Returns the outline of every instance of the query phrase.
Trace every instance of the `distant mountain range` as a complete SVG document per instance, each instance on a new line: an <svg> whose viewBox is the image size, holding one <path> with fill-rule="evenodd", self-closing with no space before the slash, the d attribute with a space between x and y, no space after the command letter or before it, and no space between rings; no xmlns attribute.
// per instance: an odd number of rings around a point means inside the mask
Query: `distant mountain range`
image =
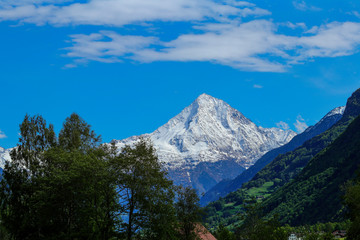
<svg viewBox="0 0 360 240"><path fill-rule="evenodd" d="M300 146L306 141L325 131L331 127L340 120L344 112L345 107L337 107L325 115L316 125L308 127L303 133L299 134L293 138L290 142L278 148L276 148L268 152L264 155L252 166L238 176L234 179L230 179L224 180L219 183L205 193L200 202L203 207L210 202L214 201L240 188L242 184L247 182L253 178L257 172L258 172L277 157L280 154L284 154L287 152L291 151Z"/></svg>
<svg viewBox="0 0 360 240"><path fill-rule="evenodd" d="M264 128L257 126L242 114L223 101L215 98L206 94L202 94L189 106L185 108L182 112L152 133L142 135L142 136L151 138L160 160L164 162L170 176L176 184L190 185L198 190L199 194L205 192L223 179L234 178L247 168L253 165L259 158L272 149L277 148L287 143L297 134L293 131L276 128ZM140 136L135 136L122 140L113 140L117 147L122 147L126 144L133 144Z"/></svg>

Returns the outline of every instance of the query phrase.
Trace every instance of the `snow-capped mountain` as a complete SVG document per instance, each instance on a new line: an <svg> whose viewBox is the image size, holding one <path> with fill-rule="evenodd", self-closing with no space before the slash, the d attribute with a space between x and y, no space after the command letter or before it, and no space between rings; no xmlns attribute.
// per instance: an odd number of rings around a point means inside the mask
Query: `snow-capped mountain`
<svg viewBox="0 0 360 240"><path fill-rule="evenodd" d="M333 125L333 124L339 120L344 113L346 107L345 106L341 106L334 109L325 115L318 123L313 126L308 127L305 131L306 132L310 132L316 129L320 128L327 129Z"/></svg>
<svg viewBox="0 0 360 240"><path fill-rule="evenodd" d="M152 133L141 135L151 139L156 149L160 161L164 162L171 178L178 184L191 184L201 192L206 190L213 185L225 178L229 178L237 176L240 172L254 164L257 160L268 151L283 145L290 141L297 134L290 130L284 130L277 128L264 128L257 126L242 114L223 101L210 96L206 94L202 94L189 106L185 108L182 112ZM133 144L140 136L135 136L122 140L112 140L120 148L127 144Z"/></svg>
<svg viewBox="0 0 360 240"><path fill-rule="evenodd" d="M5 149L1 147L0 148L0 168L2 168L3 169L5 165L6 160L7 161L10 161L11 160L10 155L10 153L11 149Z"/></svg>

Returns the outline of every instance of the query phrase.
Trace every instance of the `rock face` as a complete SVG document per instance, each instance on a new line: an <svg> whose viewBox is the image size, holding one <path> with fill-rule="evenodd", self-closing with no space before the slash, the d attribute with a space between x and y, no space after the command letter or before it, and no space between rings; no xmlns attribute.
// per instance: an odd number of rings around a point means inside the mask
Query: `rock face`
<svg viewBox="0 0 360 240"><path fill-rule="evenodd" d="M206 94L202 94L189 106L185 108L182 112L152 133L141 135L151 139L157 151L160 161L164 162L170 176L176 184L191 185L201 193L206 191L222 180L228 178L234 178L244 170L251 166L263 155L270 150L282 146L291 140L297 134L290 130L286 131L278 128L266 128L258 127L241 113L223 101L210 96ZM141 136L134 136L123 140L112 140L120 148L127 144L132 144Z"/></svg>

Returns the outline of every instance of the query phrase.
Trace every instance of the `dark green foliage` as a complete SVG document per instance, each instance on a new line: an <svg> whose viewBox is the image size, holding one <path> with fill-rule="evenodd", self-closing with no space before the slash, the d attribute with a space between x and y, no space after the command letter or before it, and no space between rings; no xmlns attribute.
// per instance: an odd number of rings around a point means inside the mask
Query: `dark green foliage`
<svg viewBox="0 0 360 240"><path fill-rule="evenodd" d="M86 141L78 141L75 146L58 144L52 126L47 127L44 119L40 116L32 117L26 116L23 122L20 126L21 134L18 147L11 153L12 162L7 164L4 170L4 177L1 183L1 213L3 225L14 239L108 239L113 233L113 215L116 210L116 199L108 162L111 150L97 145L98 139L87 124L76 114L72 114L64 124L64 129L73 129L60 136L63 142L71 143L71 139L86 139Z"/></svg>
<svg viewBox="0 0 360 240"><path fill-rule="evenodd" d="M304 236L304 240L320 240L320 234L316 232L312 232L310 233L309 233Z"/></svg>
<svg viewBox="0 0 360 240"><path fill-rule="evenodd" d="M279 223L276 218L272 218L268 220L264 220L262 217L263 214L261 205L254 200L248 201L244 204L245 211L243 216L243 222L240 227L235 231L236 239L244 240L246 239L257 240L286 240L288 236L286 232L281 228Z"/></svg>
<svg viewBox="0 0 360 240"><path fill-rule="evenodd" d="M37 238L39 230L37 226L37 218L33 208L32 202L34 198L34 194L38 188L38 183L32 179L41 176L42 163L44 160L43 152L55 144L56 141L52 126L47 127L46 121L40 116L31 117L26 115L23 122L20 126L20 136L18 146L11 152L12 164L6 163L3 173L3 178L1 182L0 202L2 223L6 230L17 239Z"/></svg>
<svg viewBox="0 0 360 240"><path fill-rule="evenodd" d="M75 113L74 113L69 117L68 117L64 123L62 128L59 134L59 144L61 148L68 151L77 150L85 152L89 150L97 147L101 141L101 136L96 136L95 131L91 130L91 126L88 124Z"/></svg>
<svg viewBox="0 0 360 240"><path fill-rule="evenodd" d="M180 239L189 240L197 239L196 229L198 224L201 222L201 209L199 203L199 198L195 190L189 187L183 188L185 187L179 187L177 191L177 201L175 204L177 218L179 222L179 227Z"/></svg>
<svg viewBox="0 0 360 240"><path fill-rule="evenodd" d="M157 158L154 147L145 139L140 139L140 141L133 146L125 146L121 151L118 157L116 157L112 163L117 175L116 180L117 192L120 202L122 213L124 220L120 226L119 229L123 236L127 239L137 238L146 236L146 239L172 239L176 233L174 229L176 224L175 211L173 204L174 197L174 193L171 181L166 178L166 174L162 169L162 167Z"/></svg>
<svg viewBox="0 0 360 240"><path fill-rule="evenodd" d="M346 189L345 202L347 206L348 206L350 210L349 215L352 222L347 235L347 239L352 240L359 240L360 238L360 177L359 175L357 181L351 182L349 182Z"/></svg>
<svg viewBox="0 0 360 240"><path fill-rule="evenodd" d="M296 148L300 146L306 141L326 131L338 121L342 116L341 114L337 114L322 119L319 123L294 137L290 142L278 148L276 148L268 152L259 159L257 160L255 164L239 175L234 179L229 180L225 180L221 182L216 185L211 189L202 197L200 202L202 206L207 204L212 201L214 201L221 197L223 197L232 192L240 188L245 183L252 179L255 175L258 172L275 159L278 155L288 153L286 152L292 151ZM285 168L284 165L281 169ZM279 185L280 181L276 184Z"/></svg>
<svg viewBox="0 0 360 240"><path fill-rule="evenodd" d="M119 154L114 146L100 145L100 137L95 134L87 123L76 114L72 114L65 122L57 140L52 125L48 126L41 116L30 117L26 116L20 127L21 133L19 144L11 154L12 162L6 164L1 182L0 199L0 236L3 240L7 238L24 240L31 239L136 239L176 239L179 232L175 213L174 200L175 195L172 183L166 176L151 144L142 138L134 147L127 146L123 148Z"/></svg>
<svg viewBox="0 0 360 240"><path fill-rule="evenodd" d="M230 230L223 225L221 223L220 226L219 226L214 234L214 236L215 236L217 240L235 240L236 238L235 239L235 234L233 232L229 231Z"/></svg>
<svg viewBox="0 0 360 240"><path fill-rule="evenodd" d="M279 179L278 186L282 186L288 182L301 172L301 171L312 158L331 143L344 131L354 118L356 118L360 113L360 90L356 90L348 100L344 114L342 119L341 119L333 126L328 130L321 134L307 141L301 146L293 151L277 157L268 165L255 175L255 177L249 182L244 184L244 188L257 187L261 186L265 180L265 182L272 181L277 178Z"/></svg>
<svg viewBox="0 0 360 240"><path fill-rule="evenodd" d="M259 192L265 198L289 182L297 176L314 156L319 153L338 137L360 113L360 90L356 90L348 100L343 117L334 125L330 129L319 135L305 142L304 144L293 151L278 156L269 164L255 175L253 179L243 185L241 189L237 190L237 199L229 195L221 200L226 204L232 204L241 212L241 206L237 204L255 195L259 197ZM308 217L302 218L310 205L318 208L315 209L323 209L314 205L313 199L306 196L301 201L307 204L300 207L295 211L294 207L284 205L280 204L276 213L282 212L284 216L286 211L289 215L284 219L280 218L281 221L287 222L291 219L298 219L290 222L294 224L301 224L308 223L309 219L314 218L313 222L320 221L330 221L334 216L334 219L340 219L340 216L329 215L334 213L333 208L340 213L338 203L333 199L339 199L341 193L338 189L336 184L333 184L334 189L327 188L327 192L321 193L324 197L327 193L329 197L325 199L327 203L335 204L328 207L331 211L327 213L323 211L319 219L319 212L310 212ZM231 219L224 219L219 212L215 212L215 215L208 215L205 221L213 226L222 222L225 224ZM334 170L329 168L320 176L311 180L313 182L322 181L330 176L335 177L343 172L330 172ZM284 190L286 194L286 199L282 198L283 201L297 198L301 196L291 196L292 192ZM264 185L269 182L273 182L273 186L265 188ZM302 187L311 191L312 187L306 185ZM348 169L346 166L343 173L349 173ZM206 209L212 208L210 203ZM337 179L341 182L341 178ZM324 204L319 202L317 204ZM273 207L275 205L268 205Z"/></svg>
<svg viewBox="0 0 360 240"><path fill-rule="evenodd" d="M336 221L344 219L342 201L342 196L345 193L340 189L348 180L355 177L355 170L360 166L360 118L356 118L349 126L344 133L325 149L313 158L303 170L293 181L281 188L270 196L264 203L266 213L275 214L279 214L280 218L283 223L289 223L293 225L308 224L313 224L317 222L324 222L334 220Z"/></svg>

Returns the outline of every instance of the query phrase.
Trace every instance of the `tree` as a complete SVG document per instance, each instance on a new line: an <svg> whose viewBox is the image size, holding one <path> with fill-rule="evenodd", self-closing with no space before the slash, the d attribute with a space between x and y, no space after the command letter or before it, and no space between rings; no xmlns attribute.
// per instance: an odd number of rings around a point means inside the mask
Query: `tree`
<svg viewBox="0 0 360 240"><path fill-rule="evenodd" d="M13 238L18 239L34 239L38 237L40 230L37 224L37 216L33 209L35 194L39 187L36 178L42 175L42 169L44 161L44 152L56 144L56 140L52 125L47 126L46 121L40 116L31 117L26 115L20 127L20 133L19 144L12 150L11 155L12 163L6 163L3 173L3 178L1 181L0 201L2 224Z"/></svg>
<svg viewBox="0 0 360 240"><path fill-rule="evenodd" d="M222 224L220 224L220 225L217 229L215 233L215 236L217 240L235 240L235 235L230 231Z"/></svg>
<svg viewBox="0 0 360 240"><path fill-rule="evenodd" d="M325 233L321 236L321 240L335 240L335 238L332 234L331 232L327 232Z"/></svg>
<svg viewBox="0 0 360 240"><path fill-rule="evenodd" d="M202 214L199 202L199 198L195 190L190 187L178 187L177 192L177 202L175 203L177 218L179 222L179 231L182 239L187 240L191 240L196 239L197 235L196 229L197 225L201 222L201 214Z"/></svg>
<svg viewBox="0 0 360 240"><path fill-rule="evenodd" d="M17 148L11 152L12 162L6 164L1 182L0 197L0 236L9 236L14 240L47 239L110 239L114 238L127 239L155 239L160 240L177 239L179 228L177 224L176 213L174 205L175 191L172 182L168 179L162 165L158 159L154 148L148 140L141 139L133 146L125 146L119 153L114 145L100 144L101 139L81 117L74 113L66 119L57 139L51 124L47 125L45 120L40 116L31 117L27 115L20 127L21 136Z"/></svg>
<svg viewBox="0 0 360 240"><path fill-rule="evenodd" d="M123 221L120 227L123 237L129 240L134 238L159 239L174 239L176 222L174 209L173 207L174 193L171 181L166 178L166 174L157 158L154 148L149 140L141 138L134 146L125 146L112 164L117 174L117 190L122 212Z"/></svg>
<svg viewBox="0 0 360 240"><path fill-rule="evenodd" d="M306 233L304 237L304 240L319 240L320 238L320 234L315 232L315 233L313 232L309 232L311 233Z"/></svg>
<svg viewBox="0 0 360 240"><path fill-rule="evenodd" d="M59 134L59 144L62 149L69 151L76 150L85 152L98 147L101 140L101 135L97 136L93 130L91 130L91 126L84 121L78 114L74 113L69 116L64 123L62 128Z"/></svg>
<svg viewBox="0 0 360 240"><path fill-rule="evenodd" d="M20 127L21 135L18 146L11 154L12 162L7 164L4 170L4 177L1 183L1 208L2 224L14 239L108 239L114 235L114 227L118 210L115 188L115 180L110 161L114 156L114 150L108 146L99 146L100 138L91 129L89 125L75 113L65 120L63 128L60 132L58 141L51 125L47 127L45 120L40 116L31 117L26 116Z"/></svg>
<svg viewBox="0 0 360 240"><path fill-rule="evenodd" d="M284 228L281 228L276 216L269 219L263 219L262 207L260 203L257 203L255 199L250 199L252 200L245 201L244 208L246 213L242 216L243 224L236 229L236 235L237 239L265 240L283 240L287 239L288 235Z"/></svg>
<svg viewBox="0 0 360 240"><path fill-rule="evenodd" d="M39 201L46 201L38 210L44 218L42 218L46 231L45 235L53 238L62 239L84 238L89 239L108 239L114 235L114 225L118 208L117 200L115 190L115 176L109 161L115 157L115 150L105 145L100 145L101 138L92 131L90 126L77 114L73 113L70 117L66 119L59 134L59 142L58 146L50 149L45 153L46 165L46 174L39 180L43 191L39 192ZM54 206L56 206L56 210L50 211Z"/></svg>
<svg viewBox="0 0 360 240"><path fill-rule="evenodd" d="M348 207L350 211L349 213L350 219L352 222L347 234L347 239L352 240L359 240L360 238L360 176L358 176L358 180L348 183L346 190L345 198L345 202Z"/></svg>

